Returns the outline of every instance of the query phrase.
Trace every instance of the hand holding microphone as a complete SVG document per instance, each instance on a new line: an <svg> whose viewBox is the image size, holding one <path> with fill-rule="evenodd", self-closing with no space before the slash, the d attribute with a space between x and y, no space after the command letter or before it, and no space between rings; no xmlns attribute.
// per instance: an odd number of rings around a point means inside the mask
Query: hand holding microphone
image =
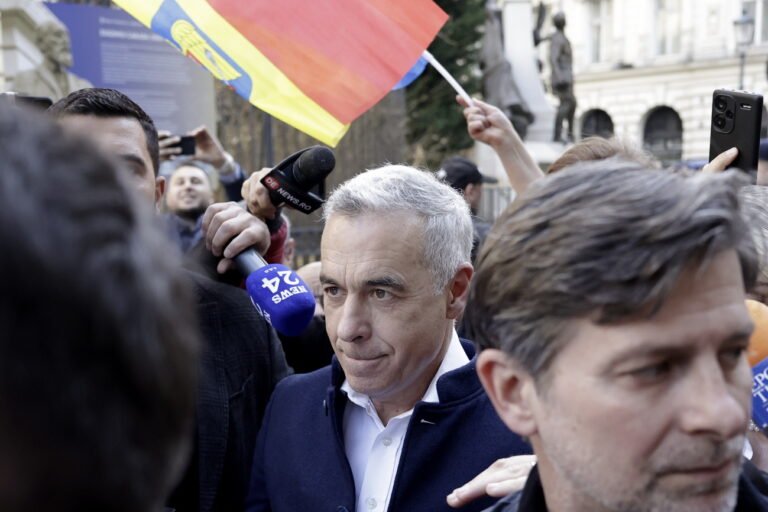
<svg viewBox="0 0 768 512"><path fill-rule="evenodd" d="M314 316L315 300L313 293L300 277L288 267L280 264L268 264L254 248L248 248L233 257L236 265L246 278L246 287L253 304L278 332L290 336L296 336L305 330ZM265 175L259 176L260 182L252 186L261 188L260 195L264 197L264 190L276 209L286 203L307 215L322 205L323 199L309 190L323 180L335 167L335 158L331 150L323 146L314 146L295 153L284 160ZM232 251L230 247L222 249L224 254ZM229 241L230 245L241 237L237 236ZM222 234L222 240L230 238ZM217 249L212 242L212 250ZM204 226L208 226L204 218Z"/></svg>

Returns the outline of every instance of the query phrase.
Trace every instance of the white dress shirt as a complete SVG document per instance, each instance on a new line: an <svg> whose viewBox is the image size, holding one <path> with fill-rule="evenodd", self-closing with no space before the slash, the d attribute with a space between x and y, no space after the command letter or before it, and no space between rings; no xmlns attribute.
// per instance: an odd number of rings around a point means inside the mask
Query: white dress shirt
<svg viewBox="0 0 768 512"><path fill-rule="evenodd" d="M344 412L343 429L346 455L352 470L355 483L358 511L383 512L387 510L407 428L413 409L394 417L384 427L371 400L367 395L354 391L345 379L341 389L348 395L349 403ZM421 401L438 403L439 399L436 387L438 378L448 372L467 364L469 360L454 329L449 346L442 362Z"/></svg>

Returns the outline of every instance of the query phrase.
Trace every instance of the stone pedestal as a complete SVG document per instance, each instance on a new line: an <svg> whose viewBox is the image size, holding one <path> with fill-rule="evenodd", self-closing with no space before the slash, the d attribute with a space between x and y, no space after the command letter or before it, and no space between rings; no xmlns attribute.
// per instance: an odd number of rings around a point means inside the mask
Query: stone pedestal
<svg viewBox="0 0 768 512"><path fill-rule="evenodd" d="M505 45L505 50L512 67L512 75L518 89L528 108L535 117L534 122L529 126L526 141L537 142L551 142L556 110L547 100L536 60L536 51L533 44L533 9L530 0L505 0L502 2Z"/></svg>
<svg viewBox="0 0 768 512"><path fill-rule="evenodd" d="M530 0L502 0L502 17L504 28L505 52L511 64L513 78L517 88L528 109L534 114L535 120L528 128L525 144L527 149L541 167L545 168L561 155L567 146L552 141L556 108L548 101L536 59L537 52L533 44L533 9ZM499 159L490 147L484 144L475 143L475 159L482 172L497 177L500 181L500 187L509 183Z"/></svg>

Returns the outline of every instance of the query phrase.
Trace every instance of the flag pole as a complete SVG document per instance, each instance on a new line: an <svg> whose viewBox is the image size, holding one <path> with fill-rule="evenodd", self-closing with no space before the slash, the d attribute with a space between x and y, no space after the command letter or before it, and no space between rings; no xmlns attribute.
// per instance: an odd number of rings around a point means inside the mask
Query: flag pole
<svg viewBox="0 0 768 512"><path fill-rule="evenodd" d="M448 82L461 97L465 100L468 105L473 105L473 102L471 98L463 88L445 68L435 58L429 51L425 49L422 54L422 55Z"/></svg>

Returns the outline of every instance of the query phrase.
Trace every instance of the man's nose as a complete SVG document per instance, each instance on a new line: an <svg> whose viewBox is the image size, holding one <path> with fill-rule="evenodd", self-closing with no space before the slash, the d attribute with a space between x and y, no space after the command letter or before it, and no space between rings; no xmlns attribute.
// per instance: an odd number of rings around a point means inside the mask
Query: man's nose
<svg viewBox="0 0 768 512"><path fill-rule="evenodd" d="M337 329L337 336L341 341L350 342L359 342L369 338L371 333L368 308L363 300L350 294L346 299L341 307L340 316Z"/></svg>
<svg viewBox="0 0 768 512"><path fill-rule="evenodd" d="M740 375L741 371L748 371L748 366L724 370L717 358L712 356L711 360L695 364L687 377L688 381L682 391L683 396L679 414L680 425L683 431L689 434L709 434L721 439L729 439L745 432L750 412L750 394L749 377ZM738 365L747 365L744 361ZM746 378L745 384L740 382Z"/></svg>

